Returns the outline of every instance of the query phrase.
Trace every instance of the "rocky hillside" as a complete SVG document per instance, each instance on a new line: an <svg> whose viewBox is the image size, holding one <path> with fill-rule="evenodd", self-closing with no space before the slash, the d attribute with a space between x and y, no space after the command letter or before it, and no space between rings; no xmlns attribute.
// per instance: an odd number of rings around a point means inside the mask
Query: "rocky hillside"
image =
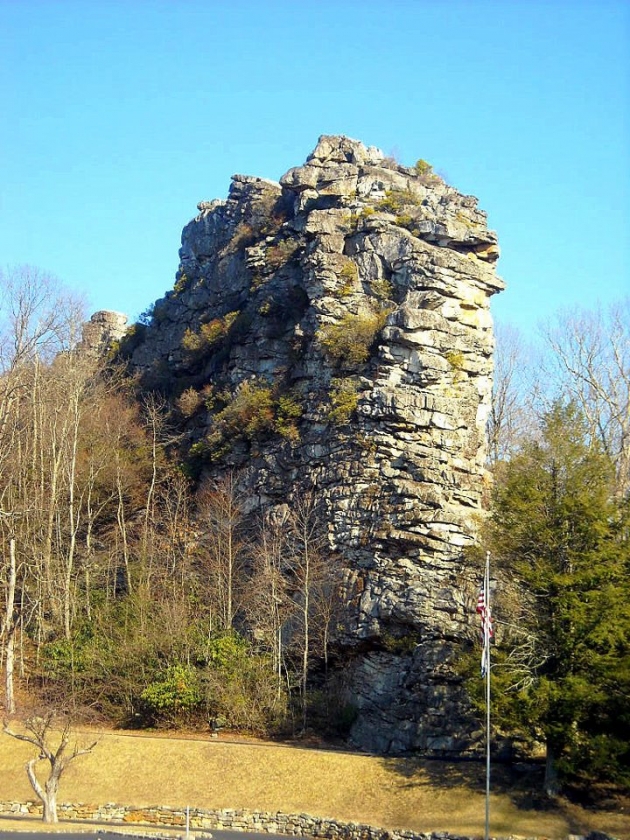
<svg viewBox="0 0 630 840"><path fill-rule="evenodd" d="M325 503L329 545L345 569L349 620L338 641L352 700L358 711L351 737L361 747L386 753L417 749L430 753L469 749L472 727L451 661L464 642L474 636L472 575L462 562L462 550L473 540L486 486L484 429L490 406L493 340L489 298L504 287L495 273L498 243L474 197L462 195L434 174L423 160L410 169L346 137L323 136L304 165L288 171L279 182L235 175L227 199L199 203L199 214L184 228L176 286L156 303L149 323L134 326L121 347L146 387L168 394L185 435L189 468L197 474L235 469L253 507L280 512L305 490L314 488Z"/></svg>

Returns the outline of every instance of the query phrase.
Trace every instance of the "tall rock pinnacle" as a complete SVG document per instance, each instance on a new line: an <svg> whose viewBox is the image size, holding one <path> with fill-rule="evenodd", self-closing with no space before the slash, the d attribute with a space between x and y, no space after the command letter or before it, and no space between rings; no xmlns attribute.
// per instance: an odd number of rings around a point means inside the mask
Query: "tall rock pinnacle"
<svg viewBox="0 0 630 840"><path fill-rule="evenodd" d="M473 636L471 584L462 553L474 540L486 490L485 427L491 400L493 333L488 300L504 286L496 274L497 240L475 198L457 193L420 160L414 168L403 167L375 149L344 137L323 136L304 165L290 170L278 182L234 175L227 200L199 203L199 215L184 228L175 288L155 305L152 322L127 341L127 354L147 385L171 394L173 404L190 406L180 416L200 472L216 475L234 469L254 509L279 510L310 488L324 501L329 547L345 571L346 619L336 638L336 661L343 664L346 695L357 711L351 738L363 748L386 752L413 750L435 753L464 751L471 746L469 709L453 664L460 649ZM257 394L259 405L264 394L266 416L257 426L242 408Z"/></svg>

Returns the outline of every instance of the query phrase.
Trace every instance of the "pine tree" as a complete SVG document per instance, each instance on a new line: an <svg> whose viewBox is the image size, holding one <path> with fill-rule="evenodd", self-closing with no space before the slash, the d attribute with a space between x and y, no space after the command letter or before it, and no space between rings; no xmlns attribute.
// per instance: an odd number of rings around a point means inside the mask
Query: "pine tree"
<svg viewBox="0 0 630 840"><path fill-rule="evenodd" d="M614 464L588 436L585 422L574 405L556 404L543 420L540 438L526 442L521 451L499 470L487 540L501 579L512 582L498 607L503 609L502 645L495 658L495 721L514 732L546 744L547 753L546 789L550 794L558 791L558 779L585 775L630 783L630 585L628 575L630 564L629 505L614 494Z"/></svg>

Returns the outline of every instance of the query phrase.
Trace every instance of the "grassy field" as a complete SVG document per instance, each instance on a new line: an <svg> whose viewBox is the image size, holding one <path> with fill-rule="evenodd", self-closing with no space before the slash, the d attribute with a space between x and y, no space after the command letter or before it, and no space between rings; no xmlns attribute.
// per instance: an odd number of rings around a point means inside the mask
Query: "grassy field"
<svg viewBox="0 0 630 840"><path fill-rule="evenodd" d="M68 769L61 782L59 801L94 803L114 802L139 806L162 805L275 810L356 821L388 828L406 828L421 831L444 830L483 836L485 769L482 764L430 762L376 757L337 751L237 740L105 732L92 754L78 759ZM630 840L630 813L622 813L620 805L609 811L588 811L564 801L552 809L537 807L531 796L531 779L511 779L497 766L491 804L491 834L535 836L559 840L568 834L599 830ZM33 755L33 747L0 734L0 800L26 800L34 798L24 770L25 761Z"/></svg>

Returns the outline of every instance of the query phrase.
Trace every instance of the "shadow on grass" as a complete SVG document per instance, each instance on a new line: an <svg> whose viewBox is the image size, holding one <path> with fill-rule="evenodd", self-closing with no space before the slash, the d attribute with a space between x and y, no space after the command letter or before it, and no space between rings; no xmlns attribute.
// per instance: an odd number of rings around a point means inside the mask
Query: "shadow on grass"
<svg viewBox="0 0 630 840"><path fill-rule="evenodd" d="M421 759L402 757L394 757L382 759L384 767L407 780L402 786L406 788L440 788L444 789L465 788L475 793L483 795L486 789L486 765L484 760L470 759L455 759L448 761L436 759ZM491 765L491 793L508 796L517 809L541 811L558 811L558 802L549 798L543 791L544 766L536 762L520 762L511 764L495 763Z"/></svg>
<svg viewBox="0 0 630 840"><path fill-rule="evenodd" d="M563 798L553 799L546 795L543 788L545 771L544 762L538 761L509 763L494 762L491 766L491 795L505 795L518 811L554 814L562 817L566 821L569 831L579 833L584 831L583 816L585 812L630 813L630 797L627 793L609 788L594 790L592 784L587 789L576 787L565 791ZM425 789L434 788L446 790L462 788L479 795L486 794L486 762L480 759L455 759L449 760L403 757L382 758L383 766L403 779L401 786L405 788Z"/></svg>

